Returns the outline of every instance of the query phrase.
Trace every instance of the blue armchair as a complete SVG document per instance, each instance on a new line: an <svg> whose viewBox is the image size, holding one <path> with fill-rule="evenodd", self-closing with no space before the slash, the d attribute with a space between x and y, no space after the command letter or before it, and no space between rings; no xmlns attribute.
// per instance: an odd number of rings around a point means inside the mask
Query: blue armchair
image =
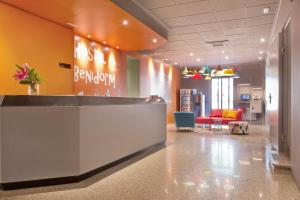
<svg viewBox="0 0 300 200"><path fill-rule="evenodd" d="M178 128L195 128L195 122L194 113L192 112L174 112L174 116L177 129Z"/></svg>

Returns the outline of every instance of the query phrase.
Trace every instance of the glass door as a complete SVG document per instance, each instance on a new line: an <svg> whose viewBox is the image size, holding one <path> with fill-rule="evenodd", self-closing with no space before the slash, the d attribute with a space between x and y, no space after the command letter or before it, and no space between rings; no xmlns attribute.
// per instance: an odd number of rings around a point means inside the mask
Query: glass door
<svg viewBox="0 0 300 200"><path fill-rule="evenodd" d="M212 79L212 109L233 109L233 78L214 78L216 79Z"/></svg>

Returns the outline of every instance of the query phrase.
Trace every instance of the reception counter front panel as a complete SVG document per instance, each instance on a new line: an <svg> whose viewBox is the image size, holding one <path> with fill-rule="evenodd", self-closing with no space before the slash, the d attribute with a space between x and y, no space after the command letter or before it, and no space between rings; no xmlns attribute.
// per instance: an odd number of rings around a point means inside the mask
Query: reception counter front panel
<svg viewBox="0 0 300 200"><path fill-rule="evenodd" d="M140 98L94 97L61 96L57 97L49 96L5 96L0 107L0 134L1 138L0 147L1 151L0 172L0 181L3 189L7 189L73 182L76 182L114 163L144 150L155 146L164 145L166 138L166 105L163 99L152 100Z"/></svg>

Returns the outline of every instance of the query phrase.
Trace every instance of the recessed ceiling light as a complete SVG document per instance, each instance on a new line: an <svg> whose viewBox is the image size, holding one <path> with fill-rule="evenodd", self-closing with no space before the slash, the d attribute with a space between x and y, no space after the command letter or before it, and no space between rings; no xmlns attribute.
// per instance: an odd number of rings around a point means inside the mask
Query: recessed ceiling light
<svg viewBox="0 0 300 200"><path fill-rule="evenodd" d="M225 52L223 49L221 53L224 54Z"/></svg>
<svg viewBox="0 0 300 200"><path fill-rule="evenodd" d="M200 62L200 58L197 58L197 62Z"/></svg>
<svg viewBox="0 0 300 200"><path fill-rule="evenodd" d="M174 65L178 65L177 61L176 63L175 61Z"/></svg>
<svg viewBox="0 0 300 200"><path fill-rule="evenodd" d="M155 38L153 38L152 42L155 43L157 43L157 39Z"/></svg>
<svg viewBox="0 0 300 200"><path fill-rule="evenodd" d="M260 56L261 55L265 52L261 50L259 52Z"/></svg>
<svg viewBox="0 0 300 200"><path fill-rule="evenodd" d="M259 60L263 60L262 59L261 55L260 57L258 57Z"/></svg>
<svg viewBox="0 0 300 200"><path fill-rule="evenodd" d="M77 28L79 26L77 25L69 22L65 24L68 25L70 27Z"/></svg>
<svg viewBox="0 0 300 200"><path fill-rule="evenodd" d="M103 44L106 44L106 41L103 41Z"/></svg>
<svg viewBox="0 0 300 200"><path fill-rule="evenodd" d="M265 38L261 38L260 41L262 43L266 42L265 41Z"/></svg>
<svg viewBox="0 0 300 200"><path fill-rule="evenodd" d="M191 52L191 53L188 54L191 56L195 55Z"/></svg>
<svg viewBox="0 0 300 200"><path fill-rule="evenodd" d="M229 60L229 56L225 56L225 59L228 60Z"/></svg>
<svg viewBox="0 0 300 200"><path fill-rule="evenodd" d="M263 14L269 14L270 10L270 8L268 7L264 7L263 10Z"/></svg>
<svg viewBox="0 0 300 200"><path fill-rule="evenodd" d="M119 46L116 46L116 49L119 49Z"/></svg>
<svg viewBox="0 0 300 200"><path fill-rule="evenodd" d="M123 20L122 23L125 27L126 26L128 25L128 21L127 20Z"/></svg>
<svg viewBox="0 0 300 200"><path fill-rule="evenodd" d="M86 36L89 38L91 38L91 35Z"/></svg>
<svg viewBox="0 0 300 200"><path fill-rule="evenodd" d="M80 40L80 37L79 36L75 36L74 38L76 41Z"/></svg>

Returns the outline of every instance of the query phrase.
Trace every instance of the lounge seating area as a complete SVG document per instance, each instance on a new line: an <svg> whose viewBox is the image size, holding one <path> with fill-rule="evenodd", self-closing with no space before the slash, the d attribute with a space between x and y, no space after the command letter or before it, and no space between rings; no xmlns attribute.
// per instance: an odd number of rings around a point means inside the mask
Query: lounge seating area
<svg viewBox="0 0 300 200"><path fill-rule="evenodd" d="M194 113L192 112L174 112L174 117L175 123L177 128L188 128L192 129L196 127L196 124L201 125L226 125L235 124L241 122L242 124L243 120L243 110L241 109L213 109L208 117L194 117Z"/></svg>
<svg viewBox="0 0 300 200"><path fill-rule="evenodd" d="M223 125L227 125L230 123L228 122L241 121L243 120L243 110L241 109L233 110L235 109L213 109L208 117L198 117L195 119L196 123L201 124L208 125L219 124Z"/></svg>
<svg viewBox="0 0 300 200"><path fill-rule="evenodd" d="M174 117L176 126L178 129L181 128L195 128L195 122L194 113L192 112L174 112Z"/></svg>

